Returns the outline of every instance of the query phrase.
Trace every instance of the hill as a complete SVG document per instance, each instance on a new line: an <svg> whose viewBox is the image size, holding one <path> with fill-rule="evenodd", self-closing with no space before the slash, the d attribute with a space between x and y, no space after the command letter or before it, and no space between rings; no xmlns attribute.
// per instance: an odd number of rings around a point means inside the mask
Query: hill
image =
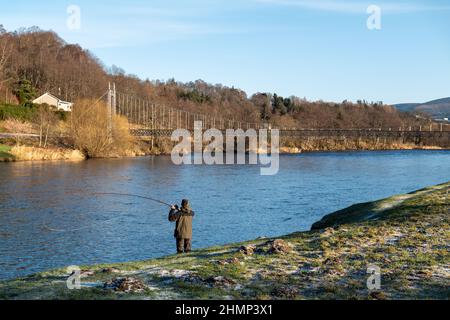
<svg viewBox="0 0 450 320"><path fill-rule="evenodd" d="M356 205L327 216L314 226L312 231L295 233L278 238L253 240L248 242L198 250L186 255L171 256L145 261L82 267L82 286L80 290L68 290L65 283L69 275L66 269L62 269L45 272L19 279L0 282L0 299L228 299L232 298L241 299L448 299L449 278L448 263L450 256L449 214L450 210L450 182L403 195L368 203ZM367 288L367 268L379 266L381 275L381 288L373 290Z"/></svg>
<svg viewBox="0 0 450 320"><path fill-rule="evenodd" d="M448 98L444 98L431 101L424 103L408 103L393 105L399 110L404 112L421 113L428 114L431 118L436 119L450 118L450 97Z"/></svg>
<svg viewBox="0 0 450 320"><path fill-rule="evenodd" d="M426 121L398 111L394 108L379 102L371 103L362 100L355 103L345 101L338 103L319 101L312 102L295 96L283 97L273 93L256 93L249 97L243 90L218 84L210 84L202 80L198 80L185 83L170 79L165 81L157 80L142 80L115 66L107 67L90 52L76 44L68 44L54 32L42 30L36 27L8 32L0 25L0 103L27 103L38 94L50 92L68 101L76 102L82 99L97 99L105 93L109 82L115 82L119 92L149 100L156 104L162 104L192 112L212 115L218 118L233 119L250 122L270 121L274 125L282 127L317 128L372 128L376 127L395 128L424 125Z"/></svg>

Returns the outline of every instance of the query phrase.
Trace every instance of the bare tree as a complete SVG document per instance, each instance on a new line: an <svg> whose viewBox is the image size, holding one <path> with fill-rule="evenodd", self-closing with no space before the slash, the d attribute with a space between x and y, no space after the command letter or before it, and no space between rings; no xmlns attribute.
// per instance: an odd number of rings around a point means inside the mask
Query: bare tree
<svg viewBox="0 0 450 320"><path fill-rule="evenodd" d="M54 110L50 106L43 104L38 107L37 113L35 117L35 122L39 129L39 147L43 147L46 148L48 143L48 139L50 135L54 130L53 130L57 124L59 120Z"/></svg>
<svg viewBox="0 0 450 320"><path fill-rule="evenodd" d="M6 66L11 55L12 49L9 39L10 37L6 33L2 25L0 25L0 87L1 87L3 83L9 80L10 79L5 79L5 72Z"/></svg>

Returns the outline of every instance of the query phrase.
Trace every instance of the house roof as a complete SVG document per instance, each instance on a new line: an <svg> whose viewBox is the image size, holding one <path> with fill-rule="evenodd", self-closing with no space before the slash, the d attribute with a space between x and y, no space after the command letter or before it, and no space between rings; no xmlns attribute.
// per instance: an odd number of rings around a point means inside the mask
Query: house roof
<svg viewBox="0 0 450 320"><path fill-rule="evenodd" d="M71 102L65 101L52 94L48 92L47 92L43 94L34 100L34 101L46 95L50 96L50 97L54 98L60 102L71 104Z"/></svg>

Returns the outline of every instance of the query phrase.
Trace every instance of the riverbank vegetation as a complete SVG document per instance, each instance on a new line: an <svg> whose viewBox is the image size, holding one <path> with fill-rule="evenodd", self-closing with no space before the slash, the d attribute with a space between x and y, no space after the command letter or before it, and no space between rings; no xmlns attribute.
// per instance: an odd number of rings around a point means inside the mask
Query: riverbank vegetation
<svg viewBox="0 0 450 320"><path fill-rule="evenodd" d="M112 120L112 128L108 130L107 108L104 104L90 100L82 100L74 105L73 112L69 113L56 112L49 105L33 105L19 107L19 112L11 112L0 121L1 132L17 134L3 139L4 143L9 145L10 151L14 156L14 160L20 161L25 160L77 160L88 157L114 157L135 155L137 149L135 139L130 135L128 121L125 117L115 116Z"/></svg>
<svg viewBox="0 0 450 320"><path fill-rule="evenodd" d="M9 151L11 151L11 147L9 146L0 144L0 162L5 162L14 161L15 159L14 155Z"/></svg>
<svg viewBox="0 0 450 320"><path fill-rule="evenodd" d="M129 124L125 117L115 116L112 120L112 127L108 129L107 109L105 104L90 100L84 100L75 104L72 113L66 114L62 117L54 112L47 106L39 106L35 108L33 118L28 122L25 117L14 118L10 117L0 122L0 132L18 134L18 135L0 137L0 142L11 147L14 157L2 158L2 161L49 160L80 159L79 153L83 154L84 158L115 157L153 155L169 155L176 143L168 137L157 137L137 138L130 135ZM304 138L280 137L280 153L296 153L313 151L385 150L438 149L450 147L448 139L444 134L441 141L431 136L417 143L412 135L402 135L390 137L380 137L375 134L373 136L361 137L342 136L330 137L308 137ZM209 143L204 142L204 148Z"/></svg>
<svg viewBox="0 0 450 320"><path fill-rule="evenodd" d="M67 133L72 145L76 148L80 150L89 157L101 157L122 156L131 155L136 146L135 138L130 135L128 120L122 116L114 116L112 120L112 124L110 128L108 126L107 106L101 103L89 100L83 100L75 105L69 119Z"/></svg>
<svg viewBox="0 0 450 320"><path fill-rule="evenodd" d="M410 129L433 128L433 123L426 117L401 112L381 102L369 102L361 100L355 102L345 101L338 103L319 101L311 101L296 96L282 97L275 93L257 93L249 97L245 92L236 88L209 84L201 80L186 83L178 82L173 79L165 81L143 81L115 66L108 68L89 52L76 45L68 44L55 33L34 28L8 32L0 26L1 67L0 72L0 132L38 135L37 140L19 135L0 141L12 147L24 145L37 150L15 153L15 160L33 159L28 155L39 155L38 159L53 159L57 153L64 159L75 149L81 151L85 157L109 157L169 154L175 144L168 138L134 139L128 132L127 119L114 116L114 125L108 131L106 106L97 99L104 94L109 82L114 82L121 92L150 101L155 104L173 107L186 111L210 115L220 118L259 123L270 122L274 127L289 128L331 128L340 129L359 128ZM419 143L401 137L397 139L361 138L354 139L349 137L298 139L282 137L280 148L281 152L292 153L306 151L371 150L404 149L439 147L450 147L448 134L445 141L423 141ZM59 111L47 105L34 105L32 100L44 92L52 92L67 101L75 102L73 113ZM441 128L439 124L434 124L435 129ZM49 156L41 156L48 151Z"/></svg>
<svg viewBox="0 0 450 320"><path fill-rule="evenodd" d="M97 99L103 95L107 88L109 82L114 82L120 92L149 101L154 104L165 105L191 112L210 115L219 118L250 122L269 122L279 127L314 128L389 128L393 129L426 126L430 125L429 119L398 111L394 108L379 101L371 102L360 100L354 102L344 101L339 103L320 101L309 101L305 98L290 96L283 97L275 93L262 92L249 96L242 90L217 84L213 85L201 80L184 83L170 79L166 81L154 80L142 80L115 66L107 67L88 51L77 45L67 43L53 32L40 30L36 27L9 32L0 26L0 48L4 48L0 73L0 101L10 105L23 104L28 105L35 96L49 91L65 100L74 102L86 99ZM9 113L17 111L7 108ZM22 108L16 112L25 112Z"/></svg>
<svg viewBox="0 0 450 320"><path fill-rule="evenodd" d="M80 290L69 290L65 284L69 274L66 269L53 270L18 279L0 282L0 298L7 299L449 299L450 224L449 215L450 209L450 182L410 193L368 203L359 204L326 216L308 232L299 232L276 238L263 238L246 242L198 250L188 254L136 262L83 266L81 272L83 285ZM380 267L381 280L379 288L367 289L368 267Z"/></svg>

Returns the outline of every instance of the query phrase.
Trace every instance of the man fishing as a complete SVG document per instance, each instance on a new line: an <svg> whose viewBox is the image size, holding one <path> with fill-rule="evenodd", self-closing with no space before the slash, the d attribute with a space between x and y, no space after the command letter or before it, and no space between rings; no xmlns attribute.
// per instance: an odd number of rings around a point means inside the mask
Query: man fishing
<svg viewBox="0 0 450 320"><path fill-rule="evenodd" d="M177 254L187 253L191 251L192 227L192 221L195 214L190 207L188 199L183 199L181 205L181 209L179 209L178 205L172 205L169 214L168 219L172 222L176 222L174 237L176 238Z"/></svg>

